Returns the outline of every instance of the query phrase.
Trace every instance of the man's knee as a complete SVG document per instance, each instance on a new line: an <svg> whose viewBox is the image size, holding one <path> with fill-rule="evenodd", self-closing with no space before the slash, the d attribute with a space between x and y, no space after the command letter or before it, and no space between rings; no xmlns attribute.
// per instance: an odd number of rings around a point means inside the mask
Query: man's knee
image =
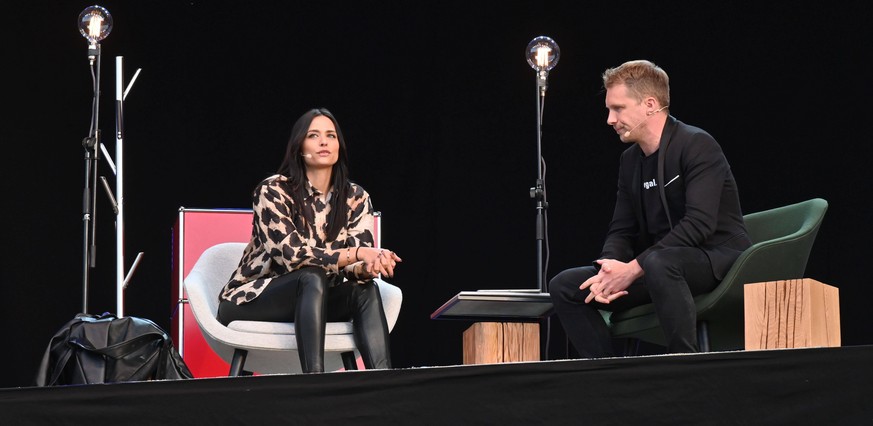
<svg viewBox="0 0 873 426"><path fill-rule="evenodd" d="M661 276L666 272L677 266L676 259L665 251L655 251L646 257L641 266L647 277L656 277Z"/></svg>
<svg viewBox="0 0 873 426"><path fill-rule="evenodd" d="M557 298L558 294L564 294L572 282L571 274L568 270L564 270L559 273L552 278L549 282L549 291L552 299Z"/></svg>
<svg viewBox="0 0 873 426"><path fill-rule="evenodd" d="M553 277L549 282L549 292L553 301L559 298L566 299L571 298L574 294L579 292L579 286L585 281L596 274L596 270L592 267L583 267L581 268L575 268L562 271Z"/></svg>

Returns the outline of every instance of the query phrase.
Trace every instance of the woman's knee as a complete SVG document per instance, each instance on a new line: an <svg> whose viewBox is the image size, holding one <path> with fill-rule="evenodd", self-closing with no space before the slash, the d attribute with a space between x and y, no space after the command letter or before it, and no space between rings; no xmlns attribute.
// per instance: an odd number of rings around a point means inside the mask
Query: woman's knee
<svg viewBox="0 0 873 426"><path fill-rule="evenodd" d="M328 284L328 279L325 271L321 268L310 267L299 270L298 280L299 284L298 288L300 292L307 291L314 291L324 293Z"/></svg>
<svg viewBox="0 0 873 426"><path fill-rule="evenodd" d="M368 300L381 301L378 285L373 281L371 280L364 283L358 284L354 284L352 287L352 297L356 300L360 301L364 300Z"/></svg>

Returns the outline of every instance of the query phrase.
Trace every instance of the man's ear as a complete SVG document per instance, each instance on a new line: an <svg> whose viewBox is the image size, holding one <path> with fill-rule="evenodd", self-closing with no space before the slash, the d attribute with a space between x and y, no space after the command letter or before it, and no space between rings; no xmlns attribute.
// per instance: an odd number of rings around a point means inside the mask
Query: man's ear
<svg viewBox="0 0 873 426"><path fill-rule="evenodd" d="M644 100L645 105L648 109L653 111L654 110L657 103L656 99L653 97L649 97Z"/></svg>

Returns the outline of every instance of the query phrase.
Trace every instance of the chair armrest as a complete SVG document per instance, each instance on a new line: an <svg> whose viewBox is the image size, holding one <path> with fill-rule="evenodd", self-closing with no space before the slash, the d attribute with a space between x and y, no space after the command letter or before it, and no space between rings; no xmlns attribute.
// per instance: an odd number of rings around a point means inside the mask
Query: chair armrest
<svg viewBox="0 0 873 426"><path fill-rule="evenodd" d="M374 278L374 280L378 285L388 326L389 332L393 329L397 321L402 303L403 298L402 291L400 288L379 278Z"/></svg>

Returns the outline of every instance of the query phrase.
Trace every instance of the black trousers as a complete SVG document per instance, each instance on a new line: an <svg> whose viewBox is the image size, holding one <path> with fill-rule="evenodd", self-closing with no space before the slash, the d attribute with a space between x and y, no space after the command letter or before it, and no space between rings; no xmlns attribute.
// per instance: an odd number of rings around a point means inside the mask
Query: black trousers
<svg viewBox="0 0 873 426"><path fill-rule="evenodd" d="M703 251L697 248L672 248L657 251L648 256L642 267L646 274L627 289L628 295L619 298L606 305L592 301L586 305L585 299L590 293L588 289L580 290L579 286L589 278L597 274L597 270L591 265L563 270L549 281L549 290L555 311L570 341L582 358L594 358L614 356L611 336L600 310L613 312L620 311L651 302L654 306L667 341L667 350L672 353L698 352L696 311L693 296L709 291L717 286L718 280L714 277L709 259Z"/></svg>
<svg viewBox="0 0 873 426"><path fill-rule="evenodd" d="M294 322L301 367L303 372L324 372L324 347L326 323L352 321L356 345L366 368L391 368L388 328L378 287L374 281L361 284L346 282L331 286L332 280L327 277L323 268L307 267L274 278L256 299L240 305L222 299L219 306L218 319L224 326L235 320Z"/></svg>

